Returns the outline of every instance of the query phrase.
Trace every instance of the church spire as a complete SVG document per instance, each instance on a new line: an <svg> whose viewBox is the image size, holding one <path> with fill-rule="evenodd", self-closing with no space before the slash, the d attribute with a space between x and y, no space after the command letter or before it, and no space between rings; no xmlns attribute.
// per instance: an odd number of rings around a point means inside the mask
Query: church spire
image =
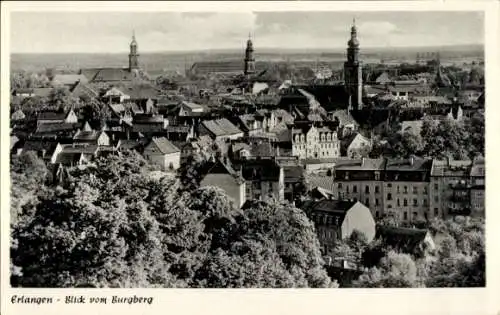
<svg viewBox="0 0 500 315"><path fill-rule="evenodd" d="M132 33L132 40L130 44L129 63L129 70L132 70L140 68L139 67L138 57L139 57L138 51L138 47L135 35L135 30L133 30Z"/></svg>
<svg viewBox="0 0 500 315"><path fill-rule="evenodd" d="M247 46L245 51L244 68L244 74L247 75L255 73L255 60L253 54L254 50L253 47L253 43L251 39L251 34L249 31L249 36L247 42Z"/></svg>

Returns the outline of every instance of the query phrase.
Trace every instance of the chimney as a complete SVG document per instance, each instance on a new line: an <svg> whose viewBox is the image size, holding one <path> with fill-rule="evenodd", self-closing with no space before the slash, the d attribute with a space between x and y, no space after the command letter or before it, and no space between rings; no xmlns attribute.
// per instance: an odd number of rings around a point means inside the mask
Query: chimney
<svg viewBox="0 0 500 315"><path fill-rule="evenodd" d="M448 154L446 158L447 166L450 167L451 162L451 158Z"/></svg>

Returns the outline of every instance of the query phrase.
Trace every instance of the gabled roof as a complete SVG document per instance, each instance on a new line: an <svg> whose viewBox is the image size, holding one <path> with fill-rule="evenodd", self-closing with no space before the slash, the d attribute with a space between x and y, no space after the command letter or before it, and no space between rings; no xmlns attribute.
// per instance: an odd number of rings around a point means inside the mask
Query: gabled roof
<svg viewBox="0 0 500 315"><path fill-rule="evenodd" d="M242 133L243 132L239 129L228 120L225 118L221 119L204 121L203 120L202 125L214 135L217 136L223 136L232 135L240 133Z"/></svg>
<svg viewBox="0 0 500 315"><path fill-rule="evenodd" d="M234 170L232 166L227 162L223 161L219 159L211 165L209 165L208 170L206 174L225 174L230 175L235 182L239 185L243 184L244 180L240 174ZM207 178L206 175L204 179L205 185L210 186L216 186L221 185L219 181L223 179L219 177L213 177Z"/></svg>
<svg viewBox="0 0 500 315"><path fill-rule="evenodd" d="M45 123L37 126L35 133L48 133L57 132L74 131L78 130L81 126L81 123Z"/></svg>
<svg viewBox="0 0 500 315"><path fill-rule="evenodd" d="M98 82L119 81L130 81L133 77L132 73L126 68L88 68L86 69L81 69L80 74L86 77L89 82Z"/></svg>
<svg viewBox="0 0 500 315"><path fill-rule="evenodd" d="M37 119L40 120L64 120L67 116L68 114L63 112L45 111L40 113L39 112Z"/></svg>
<svg viewBox="0 0 500 315"><path fill-rule="evenodd" d="M280 181L280 172L281 168L276 161L268 159L262 159L260 160L249 160L245 161L242 165L242 174L244 179L248 181L255 181L253 180L262 181Z"/></svg>
<svg viewBox="0 0 500 315"><path fill-rule="evenodd" d="M382 158L374 159L366 158L358 159L342 158L338 158L335 162L335 170L368 170L381 171L385 169L386 159Z"/></svg>
<svg viewBox="0 0 500 315"><path fill-rule="evenodd" d="M346 110L336 110L334 111L328 113L328 114L334 121L336 116L337 117L341 126L349 125L351 124L355 126L355 127L359 126L358 124L350 113Z"/></svg>
<svg viewBox="0 0 500 315"><path fill-rule="evenodd" d="M85 141L90 141L97 140L101 134L101 132L91 131L78 131L73 138L74 140Z"/></svg>
<svg viewBox="0 0 500 315"><path fill-rule="evenodd" d="M414 253L420 244L424 241L426 236L427 236L428 230L424 229L407 228L390 226L377 226L376 233L376 238L381 240L387 245L397 248L402 251L408 253Z"/></svg>
<svg viewBox="0 0 500 315"><path fill-rule="evenodd" d="M358 202L345 200L334 200L326 199L328 200L312 201L308 200L303 203L301 207L305 212L309 213L319 211L324 212L328 212L328 214L339 218L339 222L343 222L343 220L348 211Z"/></svg>
<svg viewBox="0 0 500 315"><path fill-rule="evenodd" d="M52 82L52 84L57 85L57 84L64 85L72 85L76 83L76 82L87 83L88 81L87 77L81 74L57 74L53 77Z"/></svg>
<svg viewBox="0 0 500 315"><path fill-rule="evenodd" d="M175 153L180 152L180 149L173 145L170 141L163 137L158 138L153 136L152 140L148 146L154 146L158 149L160 153L165 154L171 154Z"/></svg>
<svg viewBox="0 0 500 315"><path fill-rule="evenodd" d="M387 159L386 168L387 171L430 171L432 164L432 160L414 156L407 159L393 159L389 158Z"/></svg>
<svg viewBox="0 0 500 315"><path fill-rule="evenodd" d="M50 154L50 153L54 151L58 144L58 142L54 140L53 141L47 140L26 140L22 148L23 152L31 151L42 152L40 151L45 151Z"/></svg>

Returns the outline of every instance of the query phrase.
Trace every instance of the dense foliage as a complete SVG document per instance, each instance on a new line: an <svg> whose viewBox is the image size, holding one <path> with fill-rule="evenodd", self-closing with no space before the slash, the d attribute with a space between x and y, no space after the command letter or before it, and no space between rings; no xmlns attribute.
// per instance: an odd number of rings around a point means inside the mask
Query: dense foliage
<svg viewBox="0 0 500 315"><path fill-rule="evenodd" d="M13 190L26 187L37 202L27 202L14 195L18 207L24 209L12 226L12 268L17 270L12 276L12 285L26 287L282 287L329 287L334 285L324 270L318 242L312 222L300 210L289 205L260 203L249 205L244 211L237 209L223 191L214 187L195 187L191 190L182 189L178 179L168 176L153 176L147 163L136 154L113 156L98 161L93 165L73 168L57 187L46 187L43 194L38 194L27 180L28 176L13 182ZM26 168L29 172L39 171L37 162ZM22 174L24 170L13 166L13 172Z"/></svg>

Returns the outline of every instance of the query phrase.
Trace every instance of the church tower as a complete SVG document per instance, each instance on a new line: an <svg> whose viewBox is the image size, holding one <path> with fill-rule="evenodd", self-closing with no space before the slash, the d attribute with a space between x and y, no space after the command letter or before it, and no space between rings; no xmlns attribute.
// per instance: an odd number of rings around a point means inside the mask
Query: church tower
<svg viewBox="0 0 500 315"><path fill-rule="evenodd" d="M245 75L249 75L255 73L255 60L253 54L254 50L253 48L253 44L249 33L249 38L247 42L247 45L245 53L244 66L244 73Z"/></svg>
<svg viewBox="0 0 500 315"><path fill-rule="evenodd" d="M129 63L129 69L130 71L139 69L139 65L138 58L139 56L137 48L138 48L137 43L135 37L135 32L134 32L132 37L132 41L130 44Z"/></svg>
<svg viewBox="0 0 500 315"><path fill-rule="evenodd" d="M344 64L344 73L345 87L347 92L349 96L349 107L355 109L360 110L362 107L362 65L359 59L359 43L357 37L357 29L355 25L355 21L354 20L351 29L351 37L348 42L347 55L347 60Z"/></svg>

